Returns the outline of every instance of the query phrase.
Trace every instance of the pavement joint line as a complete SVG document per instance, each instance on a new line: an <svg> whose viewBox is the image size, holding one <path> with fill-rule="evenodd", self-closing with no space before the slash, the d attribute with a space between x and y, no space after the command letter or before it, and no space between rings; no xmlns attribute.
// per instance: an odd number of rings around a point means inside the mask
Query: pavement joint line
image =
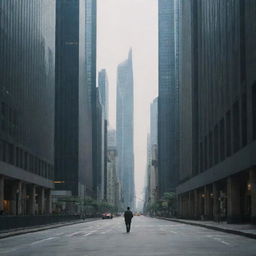
<svg viewBox="0 0 256 256"><path fill-rule="evenodd" d="M161 217L155 217L155 218L163 220L177 222L177 223L181 223L194 226L197 226L213 230L227 233L237 235L242 236L253 239L256 239L256 234L250 233L245 232L237 230L224 228L220 227L213 226L199 223L192 222L179 220L177 219Z"/></svg>

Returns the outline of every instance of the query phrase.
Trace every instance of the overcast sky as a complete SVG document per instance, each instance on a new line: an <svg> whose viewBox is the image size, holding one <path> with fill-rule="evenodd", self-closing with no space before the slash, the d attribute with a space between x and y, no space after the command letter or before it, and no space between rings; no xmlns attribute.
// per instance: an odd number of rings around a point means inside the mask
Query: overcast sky
<svg viewBox="0 0 256 256"><path fill-rule="evenodd" d="M132 47L133 51L134 85L134 141L135 163L135 176L136 194L138 198L141 198L145 180L147 145L147 134L149 130L149 106L158 93L158 60L157 53L158 49L157 20L157 0L98 0L98 71L103 68L107 70L109 81L109 108L110 127L115 128L116 85L117 65L128 57L129 48Z"/></svg>

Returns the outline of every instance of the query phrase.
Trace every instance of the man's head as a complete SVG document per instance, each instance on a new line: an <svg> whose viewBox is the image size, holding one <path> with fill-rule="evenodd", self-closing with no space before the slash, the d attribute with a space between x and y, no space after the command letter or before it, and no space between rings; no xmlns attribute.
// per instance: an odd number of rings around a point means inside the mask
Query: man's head
<svg viewBox="0 0 256 256"><path fill-rule="evenodd" d="M130 210L130 207L127 207L127 210Z"/></svg>

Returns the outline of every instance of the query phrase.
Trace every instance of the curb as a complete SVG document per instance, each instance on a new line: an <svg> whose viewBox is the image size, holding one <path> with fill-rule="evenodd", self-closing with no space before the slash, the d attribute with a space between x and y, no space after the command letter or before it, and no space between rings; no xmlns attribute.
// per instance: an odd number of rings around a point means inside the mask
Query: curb
<svg viewBox="0 0 256 256"><path fill-rule="evenodd" d="M0 239L21 235L25 234L38 232L50 229L53 229L61 227L73 225L78 224L95 221L99 219L92 219L90 220L85 220L87 221L81 220L75 221L62 223L43 226L39 226L35 227L27 228L20 230L21 229L16 230L8 231L0 233Z"/></svg>
<svg viewBox="0 0 256 256"><path fill-rule="evenodd" d="M237 235L242 236L253 239L256 239L256 234L250 233L245 232L237 230L223 228L221 227L217 227L204 224L191 222L187 221L184 221L175 219L160 217L156 217L156 218L168 221L171 221L185 224L195 226L197 226L213 230Z"/></svg>

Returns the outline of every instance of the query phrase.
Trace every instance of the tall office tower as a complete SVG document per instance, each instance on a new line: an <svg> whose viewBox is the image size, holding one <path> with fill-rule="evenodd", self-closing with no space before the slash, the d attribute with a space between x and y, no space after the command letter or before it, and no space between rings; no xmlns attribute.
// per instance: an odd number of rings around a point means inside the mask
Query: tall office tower
<svg viewBox="0 0 256 256"><path fill-rule="evenodd" d="M49 214L51 210L50 192L53 187L54 169L54 98L55 34L55 1L47 0L43 1L31 0L14 1L0 0L0 7L1 12L0 27L0 114L1 118L0 137L0 213L18 215L34 215L36 211L40 214Z"/></svg>
<svg viewBox="0 0 256 256"><path fill-rule="evenodd" d="M87 84L88 76L92 75L88 70L88 65L92 65L87 58L87 51L86 39L87 31L86 20L87 2L79 0L57 0L56 23L56 66L55 117L55 171L56 187L57 191L62 191L62 195L66 194L76 196L82 198L86 195L93 195L92 158L92 119L90 103L90 86Z"/></svg>
<svg viewBox="0 0 256 256"><path fill-rule="evenodd" d="M179 211L181 216L189 218L199 218L203 216L207 219L226 219L229 223L248 221L256 222L256 193L255 189L256 179L255 159L256 141L256 76L255 72L256 64L256 32L254 28L256 21L255 13L256 9L256 1L217 1L183 0L182 5L182 27L181 32L184 39L181 47L182 55L182 87L180 91L182 109L181 116L181 133L188 136L182 140L181 155L182 168L180 170L180 183L177 189L180 204Z"/></svg>
<svg viewBox="0 0 256 256"><path fill-rule="evenodd" d="M91 137L87 139L92 142L91 147L92 155L93 181L93 185L94 197L98 196L97 195L97 179L96 175L97 165L97 122L97 98L96 100L97 94L96 89L97 85L96 78L96 59L97 51L96 53L97 43L97 0L85 0L86 8L86 25L85 23L86 29L85 39L86 51L86 70L85 72L86 84L88 88L88 97L90 109L90 113L92 117L91 130Z"/></svg>
<svg viewBox="0 0 256 256"><path fill-rule="evenodd" d="M105 120L108 120L109 103L109 99L108 88L109 87L107 73L105 69L104 69L100 71L98 75L98 81L99 93L100 91L102 105L104 106L105 111L104 116L105 114Z"/></svg>
<svg viewBox="0 0 256 256"><path fill-rule="evenodd" d="M151 104L150 105L150 145L157 145L158 139L157 141L158 131L157 133L158 125L158 98L155 98Z"/></svg>
<svg viewBox="0 0 256 256"><path fill-rule="evenodd" d="M96 141L96 154L95 159L96 161L94 177L95 177L94 183L95 191L97 191L97 199L102 200L106 199L107 187L107 146L107 138L108 122L107 118L108 114L108 82L106 70L101 70L98 75L98 86L96 96Z"/></svg>
<svg viewBox="0 0 256 256"><path fill-rule="evenodd" d="M157 160L158 155L157 134L158 122L157 124L158 114L158 98L155 98L153 102L150 105L150 132L148 136L147 150L147 161L146 188L144 210L148 211L150 207L154 203L155 203L158 198L158 169L157 165L158 159Z"/></svg>
<svg viewBox="0 0 256 256"><path fill-rule="evenodd" d="M94 142L96 144L95 147L96 150L95 155L95 159L97 160L94 169L94 188L96 192L96 196L97 200L101 201L105 199L105 189L106 191L105 184L105 177L106 179L105 170L105 161L106 163L105 154L105 128L106 124L105 119L105 111L104 107L102 104L102 102L99 87L97 87L96 90L96 117L95 128L96 126L95 134L96 138Z"/></svg>
<svg viewBox="0 0 256 256"><path fill-rule="evenodd" d="M175 190L178 180L178 165L177 161L178 157L177 143L178 121L178 91L176 78L178 78L177 73L177 64L176 37L175 33L176 31L176 10L175 0L159 0L159 87L158 110L158 150L159 172L159 192L161 197L164 192L176 191Z"/></svg>
<svg viewBox="0 0 256 256"><path fill-rule="evenodd" d="M116 119L117 145L118 163L118 177L121 183L122 194L123 202L123 207L129 206L133 207L135 199L134 180L134 164L133 133L133 113L134 109L133 86L133 71L132 50L130 50L128 59L122 63L118 65L117 84L117 96Z"/></svg>
<svg viewBox="0 0 256 256"><path fill-rule="evenodd" d="M107 190L107 167L108 147L108 140L107 142L108 134L108 115L109 103L108 96L109 98L108 91L108 80L107 73L105 69L104 69L100 71L98 75L98 85L100 97L100 101L104 112L103 111L104 119L104 134L101 136L103 136L104 150L104 174L103 178L104 186L104 198L106 198Z"/></svg>

